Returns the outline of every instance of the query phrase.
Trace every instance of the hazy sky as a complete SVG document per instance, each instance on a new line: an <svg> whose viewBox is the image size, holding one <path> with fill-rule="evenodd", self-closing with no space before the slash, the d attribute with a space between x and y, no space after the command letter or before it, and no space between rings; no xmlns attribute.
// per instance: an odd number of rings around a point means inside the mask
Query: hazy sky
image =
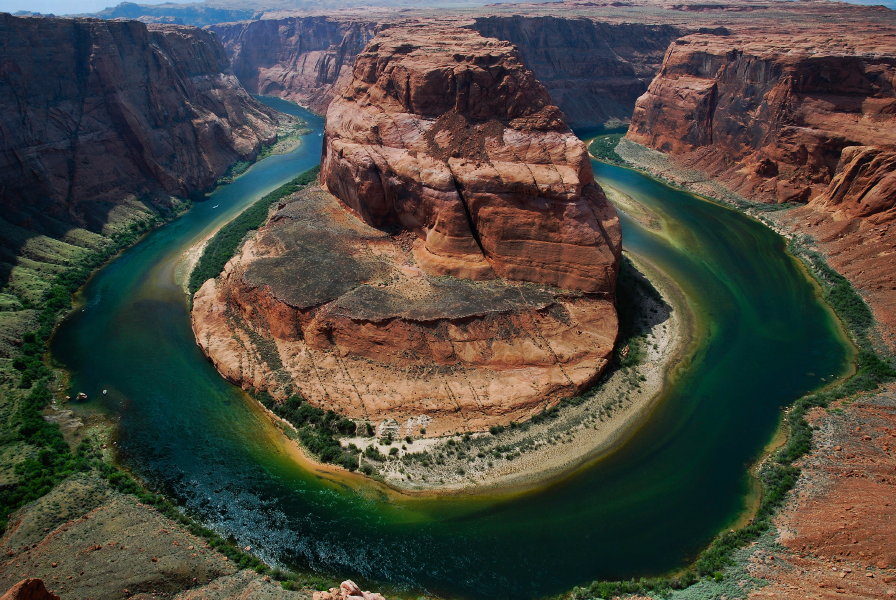
<svg viewBox="0 0 896 600"><path fill-rule="evenodd" d="M110 6L115 6L124 0L0 0L0 12L8 12L12 13L23 10L47 13L53 13L59 15L95 12ZM859 4L881 4L892 7L896 7L896 0L846 0ZM166 2L188 3L202 0L127 0L135 3L144 4L158 4Z"/></svg>
<svg viewBox="0 0 896 600"><path fill-rule="evenodd" d="M57 15L87 13L94 12L119 4L122 0L0 0L0 12L8 12L13 13L23 10L45 13L52 13ZM127 0L135 3L144 4L158 4L171 1L180 3L201 1L199 0Z"/></svg>

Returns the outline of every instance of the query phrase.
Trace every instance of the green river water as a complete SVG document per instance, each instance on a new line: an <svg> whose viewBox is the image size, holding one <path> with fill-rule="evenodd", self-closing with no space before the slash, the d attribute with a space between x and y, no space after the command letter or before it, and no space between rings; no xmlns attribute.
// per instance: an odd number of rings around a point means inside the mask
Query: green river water
<svg viewBox="0 0 896 600"><path fill-rule="evenodd" d="M83 305L64 322L53 341L53 357L72 372L72 392L85 391L93 398L84 409L105 411L117 420L121 463L177 500L191 514L273 563L307 567L408 589L461 598L535 598L593 580L659 574L686 564L718 531L734 522L743 512L751 485L748 470L774 434L783 405L849 369L850 355L835 322L795 260L785 253L783 240L762 225L731 210L677 191L632 170L595 163L597 180L630 195L659 216L664 230L657 235L622 215L625 250L654 264L681 285L700 324L701 336L695 352L644 425L619 450L565 480L528 493L503 496L407 498L379 493L374 485L354 488L304 470L291 458L284 438L252 401L222 379L194 345L186 299L174 276L182 251L256 199L319 161L322 120L283 101L265 100L274 107L306 118L313 129L296 152L266 158L172 223L152 233L97 274L83 290Z"/></svg>

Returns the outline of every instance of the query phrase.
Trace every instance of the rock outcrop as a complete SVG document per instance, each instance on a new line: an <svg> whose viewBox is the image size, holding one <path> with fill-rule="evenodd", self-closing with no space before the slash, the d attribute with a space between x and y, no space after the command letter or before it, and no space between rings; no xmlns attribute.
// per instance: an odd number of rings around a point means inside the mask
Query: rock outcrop
<svg viewBox="0 0 896 600"><path fill-rule="evenodd" d="M356 62L353 80L329 108L321 180L327 189L310 187L283 204L228 265L220 279L207 281L194 297L193 326L199 344L225 376L247 388L265 389L280 397L297 391L315 405L374 423L396 423L409 433L477 430L526 418L591 384L606 366L618 330L613 297L620 246L618 219L593 179L585 148L564 124L557 109L510 44L484 38L469 29L392 27L375 38Z"/></svg>
<svg viewBox="0 0 896 600"><path fill-rule="evenodd" d="M378 27L375 22L356 19L343 20L326 17L291 17L240 23L226 23L208 27L218 36L230 57L233 70L243 85L254 93L279 96L298 103L320 113L325 113L328 105L338 90L350 80L355 58L374 35Z"/></svg>
<svg viewBox="0 0 896 600"><path fill-rule="evenodd" d="M574 127L616 122L628 122L636 101L659 70L665 52L671 41L683 35L684 29L675 26L632 23L608 23L580 17L533 17L516 15L479 17L471 27L483 35L511 42L518 48L525 64L547 88L554 103L560 107L570 125Z"/></svg>
<svg viewBox="0 0 896 600"><path fill-rule="evenodd" d="M414 246L416 260L427 273L476 279L501 278L534 282L570 289L610 294L614 291L619 239L616 215L592 177L590 163L583 145L571 132L545 90L522 63L513 46L458 28L435 28L431 25L384 31L357 59L354 79L328 109L321 182L366 222L379 228L402 227L417 233L422 241Z"/></svg>
<svg viewBox="0 0 896 600"><path fill-rule="evenodd" d="M0 600L60 600L58 596L48 591L42 579L30 578L21 581L10 588L0 598Z"/></svg>
<svg viewBox="0 0 896 600"><path fill-rule="evenodd" d="M327 591L315 592L313 595L313 600L385 600L381 594L362 590L356 583L351 580L347 580L342 582L338 588L331 588Z"/></svg>
<svg viewBox="0 0 896 600"><path fill-rule="evenodd" d="M896 278L889 257L896 252L896 178L896 33L874 32L811 37L768 35L761 40L735 36L690 35L671 44L662 69L637 104L628 138L669 154L680 164L701 170L752 200L776 203L793 202L807 204L775 218L797 233L812 235L835 268L849 278L867 297L890 345L896 348Z"/></svg>
<svg viewBox="0 0 896 600"><path fill-rule="evenodd" d="M677 40L669 49L660 72L636 105L628 138L650 147L685 158L691 166L701 168L746 196L769 202L805 202L822 194L835 175L844 148L851 146L896 147L896 130L893 126L896 112L896 58L894 38L794 38L790 36L765 36L761 41L751 37L697 34Z"/></svg>
<svg viewBox="0 0 896 600"><path fill-rule="evenodd" d="M99 231L118 202L126 196L164 203L169 195L186 196L210 186L234 161L254 158L263 142L272 141L276 134L275 113L253 100L227 70L227 56L211 33L186 27L88 19L20 18L0 13L0 152L0 205L5 219L31 230L35 215Z"/></svg>

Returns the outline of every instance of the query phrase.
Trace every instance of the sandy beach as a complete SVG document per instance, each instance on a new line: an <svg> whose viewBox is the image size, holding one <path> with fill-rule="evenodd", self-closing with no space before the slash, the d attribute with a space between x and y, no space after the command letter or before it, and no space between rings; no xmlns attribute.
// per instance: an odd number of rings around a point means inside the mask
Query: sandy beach
<svg viewBox="0 0 896 600"><path fill-rule="evenodd" d="M409 494L447 494L516 493L545 485L572 475L579 469L605 457L632 436L661 400L668 382L691 349L687 341L692 339L693 317L688 313L680 291L650 264L635 263L662 295L662 300L644 296L641 311L646 331L640 341L644 354L639 364L614 368L595 386L583 395L579 404L561 403L555 416L505 429L495 434L487 432L472 435L395 441L387 446L366 438L344 440L362 448L373 443L387 456L392 448L398 448L397 457L385 459L379 466L379 475L388 486Z"/></svg>

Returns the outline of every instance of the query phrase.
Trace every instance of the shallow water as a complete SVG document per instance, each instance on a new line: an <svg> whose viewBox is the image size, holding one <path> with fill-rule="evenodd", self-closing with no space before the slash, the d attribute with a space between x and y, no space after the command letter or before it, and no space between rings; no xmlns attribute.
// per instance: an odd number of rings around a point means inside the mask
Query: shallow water
<svg viewBox="0 0 896 600"><path fill-rule="evenodd" d="M738 213L672 189L634 171L595 163L597 178L629 194L662 216L664 231L658 236L623 216L624 249L659 266L682 286L704 332L694 359L683 367L660 407L618 452L564 481L535 492L506 497L395 498L366 485L357 490L301 469L290 457L282 435L250 400L221 378L194 345L184 296L173 275L182 251L258 197L319 162L322 120L282 101L267 100L277 108L307 118L313 130L298 150L286 155L268 157L174 222L154 232L95 276L83 291L84 306L63 323L54 340L53 356L72 372L72 391L91 394L89 408L106 411L118 419L120 461L179 501L189 512L275 563L305 566L432 593L471 598L530 598L558 592L591 580L656 574L681 566L743 511L749 487L747 470L774 433L782 406L848 368L849 353L829 312L818 302L816 291L774 233Z"/></svg>

